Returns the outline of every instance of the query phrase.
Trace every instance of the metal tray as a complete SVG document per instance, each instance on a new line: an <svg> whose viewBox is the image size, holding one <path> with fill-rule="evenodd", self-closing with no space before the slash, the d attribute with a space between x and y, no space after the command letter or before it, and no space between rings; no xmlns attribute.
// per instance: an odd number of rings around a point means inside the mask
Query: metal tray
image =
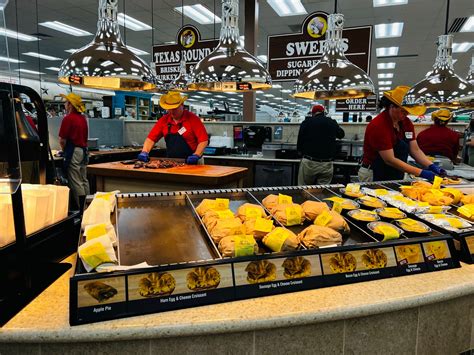
<svg viewBox="0 0 474 355"><path fill-rule="evenodd" d="M121 265L133 265L145 261L151 265L158 265L191 261L196 261L212 259L220 257L217 251L202 232L199 223L194 217L192 207L184 194L161 194L146 193L142 194L124 194L117 198L117 231L119 242L119 259Z"/></svg>

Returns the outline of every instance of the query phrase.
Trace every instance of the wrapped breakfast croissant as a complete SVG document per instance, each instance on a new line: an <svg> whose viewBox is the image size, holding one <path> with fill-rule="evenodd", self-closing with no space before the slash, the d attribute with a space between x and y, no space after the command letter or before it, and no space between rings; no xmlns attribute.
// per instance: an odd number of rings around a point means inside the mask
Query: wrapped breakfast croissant
<svg viewBox="0 0 474 355"><path fill-rule="evenodd" d="M215 243L219 243L221 239L228 236L245 234L245 229L240 219L238 218L234 218L230 219L222 219L218 220L216 224L209 233L211 237Z"/></svg>
<svg viewBox="0 0 474 355"><path fill-rule="evenodd" d="M247 235L251 235L257 240L261 240L263 237L274 229L273 220L269 220L260 218L261 219L248 219L244 222L245 232Z"/></svg>
<svg viewBox="0 0 474 355"><path fill-rule="evenodd" d="M336 231L331 228L320 226L315 225L311 225L298 234L299 242L307 247L307 248L312 249L320 247L334 244L341 245L342 241L342 237L340 233Z"/></svg>
<svg viewBox="0 0 474 355"><path fill-rule="evenodd" d="M225 219L231 219L235 218L234 215L231 210L227 209L228 210L217 211L213 210L209 210L202 216L202 220L207 229L210 231L214 228L217 223L218 220Z"/></svg>
<svg viewBox="0 0 474 355"><path fill-rule="evenodd" d="M432 192L428 192L423 195L421 200L425 202L427 202L432 206L448 206L452 204L453 202L453 198L447 196L442 194L439 195Z"/></svg>
<svg viewBox="0 0 474 355"><path fill-rule="evenodd" d="M255 204L245 203L239 207L235 216L239 218L244 222L249 219L255 219L259 217L265 218L266 216L265 210L260 206Z"/></svg>
<svg viewBox="0 0 474 355"><path fill-rule="evenodd" d="M263 242L265 246L266 246L270 249L275 252L286 251L294 251L299 247L299 243L298 238L294 233L287 229L282 227L276 227L273 231L269 233L263 238Z"/></svg>
<svg viewBox="0 0 474 355"><path fill-rule="evenodd" d="M250 235L242 235L238 236L230 236L222 238L218 244L218 248L222 256L227 257L236 257L241 256L252 255L258 253L258 246L254 238Z"/></svg>
<svg viewBox="0 0 474 355"><path fill-rule="evenodd" d="M329 211L329 208L327 204L323 202L320 202L308 200L301 204L302 209L306 219L313 221L317 218L316 217L325 211Z"/></svg>
<svg viewBox="0 0 474 355"><path fill-rule="evenodd" d="M212 210L224 210L229 208L228 203L229 203L227 199L222 199L216 198L218 199L203 199L199 205L196 208L197 213L202 217L207 211Z"/></svg>
<svg viewBox="0 0 474 355"><path fill-rule="evenodd" d="M301 206L302 205L291 203L293 204L277 204L273 209L272 213L275 218L281 223L286 226L298 225L304 223L305 215Z"/></svg>
<svg viewBox="0 0 474 355"><path fill-rule="evenodd" d="M468 194L470 195L466 195L461 198L462 205L463 204L470 204L474 203L474 194Z"/></svg>
<svg viewBox="0 0 474 355"><path fill-rule="evenodd" d="M275 206L279 204L279 200L278 195L272 194L271 194L267 196L262 200L262 204L273 214L273 210L275 207Z"/></svg>
<svg viewBox="0 0 474 355"><path fill-rule="evenodd" d="M323 213L315 219L314 224L316 225L323 226L327 227L344 234L350 233L350 227L342 216L338 213L334 211L329 211Z"/></svg>

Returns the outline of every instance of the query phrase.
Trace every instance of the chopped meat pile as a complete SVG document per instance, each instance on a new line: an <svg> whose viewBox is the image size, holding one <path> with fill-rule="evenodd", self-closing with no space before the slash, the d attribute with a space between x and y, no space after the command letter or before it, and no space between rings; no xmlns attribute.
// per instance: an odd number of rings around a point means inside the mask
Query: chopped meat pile
<svg viewBox="0 0 474 355"><path fill-rule="evenodd" d="M154 160L147 163L144 163L140 161L137 161L134 166L135 169L141 168L154 169L163 169L176 167L183 166L186 164L170 160L165 160L157 159L159 160Z"/></svg>

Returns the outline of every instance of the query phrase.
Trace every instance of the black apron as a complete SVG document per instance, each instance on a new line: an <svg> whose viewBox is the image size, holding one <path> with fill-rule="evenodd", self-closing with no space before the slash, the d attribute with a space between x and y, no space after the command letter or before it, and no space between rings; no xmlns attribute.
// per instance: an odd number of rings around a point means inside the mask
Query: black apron
<svg viewBox="0 0 474 355"><path fill-rule="evenodd" d="M178 158L185 159L189 156L193 154L194 152L189 146L184 139L179 133L170 133L171 131L172 124L168 122L168 132L165 138L167 153L167 158ZM178 131L182 128L182 123L179 123Z"/></svg>
<svg viewBox="0 0 474 355"><path fill-rule="evenodd" d="M386 164L378 152L375 160L372 164L373 174L373 181L394 180L401 180L404 176L404 172L397 169ZM403 139L398 139L398 140L393 148L395 157L405 162L406 162L409 154L409 142L404 134Z"/></svg>

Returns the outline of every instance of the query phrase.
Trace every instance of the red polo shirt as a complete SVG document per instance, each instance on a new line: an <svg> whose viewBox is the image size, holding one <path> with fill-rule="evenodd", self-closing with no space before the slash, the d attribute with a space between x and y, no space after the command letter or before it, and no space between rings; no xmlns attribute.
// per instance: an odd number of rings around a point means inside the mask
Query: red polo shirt
<svg viewBox="0 0 474 355"><path fill-rule="evenodd" d="M72 142L76 147L80 147L84 148L87 147L88 131L87 121L85 116L79 113L74 112L65 116L62 121L59 132L59 137Z"/></svg>
<svg viewBox="0 0 474 355"><path fill-rule="evenodd" d="M364 139L364 144L363 163L367 165L372 164L375 160L379 151L383 151L391 149L395 146L398 140L403 139L410 141L415 140L415 133L413 124L407 116L399 123L400 127L399 131L395 130L391 119L387 111L384 111L376 116L367 126Z"/></svg>
<svg viewBox="0 0 474 355"><path fill-rule="evenodd" d="M417 138L418 145L425 154L438 154L447 157L453 161L456 159L459 149L459 134L444 126L433 125L430 127L420 132Z"/></svg>
<svg viewBox="0 0 474 355"><path fill-rule="evenodd" d="M155 124L148 136L148 138L155 142L159 141L162 137L166 137L168 133L174 134L175 133L181 134L181 135L192 150L195 151L198 144L208 140L208 134L203 124L198 116L185 109L182 117L177 123L169 113L161 117ZM168 132L168 124L171 124L171 131ZM182 127L181 132L177 132L180 130L180 126Z"/></svg>

